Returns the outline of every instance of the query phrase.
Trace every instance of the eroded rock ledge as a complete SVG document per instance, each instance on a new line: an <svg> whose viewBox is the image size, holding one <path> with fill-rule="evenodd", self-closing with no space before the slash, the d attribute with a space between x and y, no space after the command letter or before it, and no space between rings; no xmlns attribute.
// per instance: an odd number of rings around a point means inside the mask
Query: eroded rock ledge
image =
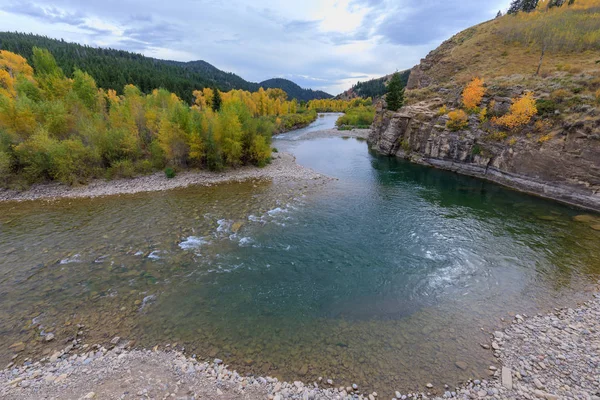
<svg viewBox="0 0 600 400"><path fill-rule="evenodd" d="M446 128L447 115L441 116L436 112L443 103L442 99L433 99L405 107L395 113L379 109L368 140L372 149L384 155L401 157L417 163L489 180L515 189L580 207L600 211L600 122L596 117L597 110L591 109L582 111L589 113L580 122L564 125L548 141L542 141L535 135L514 135L510 144L505 140L492 139L489 133L483 130L477 115L471 116L468 130L453 132ZM511 100L499 98L495 100L499 107Z"/></svg>

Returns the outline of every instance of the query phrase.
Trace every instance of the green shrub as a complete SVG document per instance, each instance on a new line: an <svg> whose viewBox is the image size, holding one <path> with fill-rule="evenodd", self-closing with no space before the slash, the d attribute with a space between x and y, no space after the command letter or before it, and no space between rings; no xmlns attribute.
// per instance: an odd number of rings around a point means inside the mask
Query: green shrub
<svg viewBox="0 0 600 400"><path fill-rule="evenodd" d="M537 114L541 116L546 115L551 115L555 113L555 112L558 108L556 103L552 100L546 99L538 99L537 101L536 99Z"/></svg>
<svg viewBox="0 0 600 400"><path fill-rule="evenodd" d="M475 156L476 155L480 155L482 152L482 150L480 146L476 144L475 144L472 149L471 153Z"/></svg>
<svg viewBox="0 0 600 400"><path fill-rule="evenodd" d="M109 179L126 178L130 178L135 176L135 168L133 163L130 159L121 160L115 161L107 171L107 176Z"/></svg>
<svg viewBox="0 0 600 400"><path fill-rule="evenodd" d="M272 149L273 154L274 153L278 153L278 149L274 147Z"/></svg>
<svg viewBox="0 0 600 400"><path fill-rule="evenodd" d="M176 173L174 169L169 167L167 167L164 171L167 179L171 179L175 177L176 175Z"/></svg>
<svg viewBox="0 0 600 400"><path fill-rule="evenodd" d="M359 128L370 127L374 121L375 115L375 111L374 107L370 106L358 106L360 107L352 108L348 109L344 115L340 116L336 122L336 127L355 127Z"/></svg>

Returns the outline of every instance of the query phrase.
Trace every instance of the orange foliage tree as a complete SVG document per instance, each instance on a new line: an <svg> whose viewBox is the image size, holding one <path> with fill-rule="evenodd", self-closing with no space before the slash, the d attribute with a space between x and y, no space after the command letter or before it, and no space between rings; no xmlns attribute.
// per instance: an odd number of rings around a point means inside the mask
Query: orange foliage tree
<svg viewBox="0 0 600 400"><path fill-rule="evenodd" d="M536 103L532 92L528 92L520 98L513 101L509 113L501 117L492 118L492 123L502 126L512 130L516 129L529 123L534 115L537 113Z"/></svg>
<svg viewBox="0 0 600 400"><path fill-rule="evenodd" d="M477 108L481 102L485 93L484 80L480 78L476 77L466 86L462 94L462 98L464 106L468 110L473 110Z"/></svg>

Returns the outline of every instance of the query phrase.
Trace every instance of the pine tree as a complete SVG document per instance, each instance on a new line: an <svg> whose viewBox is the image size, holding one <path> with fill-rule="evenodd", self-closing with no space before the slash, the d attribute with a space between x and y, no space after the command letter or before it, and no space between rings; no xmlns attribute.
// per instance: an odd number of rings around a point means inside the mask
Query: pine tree
<svg viewBox="0 0 600 400"><path fill-rule="evenodd" d="M496 16L496 18L499 18L503 16L502 12L500 11L499 10Z"/></svg>
<svg viewBox="0 0 600 400"><path fill-rule="evenodd" d="M214 92L212 102L212 107L213 111L217 112L220 111L222 102L221 96L219 90L216 88L214 88L213 91Z"/></svg>
<svg viewBox="0 0 600 400"><path fill-rule="evenodd" d="M387 105L387 109L392 111L396 111L401 108L404 103L404 87L403 87L400 74L397 72L393 74L393 75L388 85L387 90L386 99Z"/></svg>
<svg viewBox="0 0 600 400"><path fill-rule="evenodd" d="M507 14L515 14L522 10L523 2L523 0L513 0L507 12Z"/></svg>
<svg viewBox="0 0 600 400"><path fill-rule="evenodd" d="M535 10L538 4L538 1L540 0L523 0L522 3L522 8L521 6L522 11L526 12L530 12Z"/></svg>

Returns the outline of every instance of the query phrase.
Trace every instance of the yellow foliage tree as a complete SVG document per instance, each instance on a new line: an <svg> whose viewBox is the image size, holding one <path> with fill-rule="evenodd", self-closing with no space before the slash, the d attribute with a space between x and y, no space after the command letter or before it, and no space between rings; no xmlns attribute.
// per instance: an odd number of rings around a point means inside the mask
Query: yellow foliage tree
<svg viewBox="0 0 600 400"><path fill-rule="evenodd" d="M501 117L496 117L492 119L492 123L505 127L511 130L514 130L529 123L533 117L537 112L536 102L533 96L533 92L528 92L519 99L513 99L513 103L510 108L509 113Z"/></svg>
<svg viewBox="0 0 600 400"><path fill-rule="evenodd" d="M455 110L448 113L449 120L447 121L446 126L449 130L456 131L466 128L468 125L468 117L466 113L462 110Z"/></svg>
<svg viewBox="0 0 600 400"><path fill-rule="evenodd" d="M468 110L473 110L477 108L480 104L482 100L485 93L484 80L480 78L476 77L466 86L462 94L462 98L464 106Z"/></svg>

